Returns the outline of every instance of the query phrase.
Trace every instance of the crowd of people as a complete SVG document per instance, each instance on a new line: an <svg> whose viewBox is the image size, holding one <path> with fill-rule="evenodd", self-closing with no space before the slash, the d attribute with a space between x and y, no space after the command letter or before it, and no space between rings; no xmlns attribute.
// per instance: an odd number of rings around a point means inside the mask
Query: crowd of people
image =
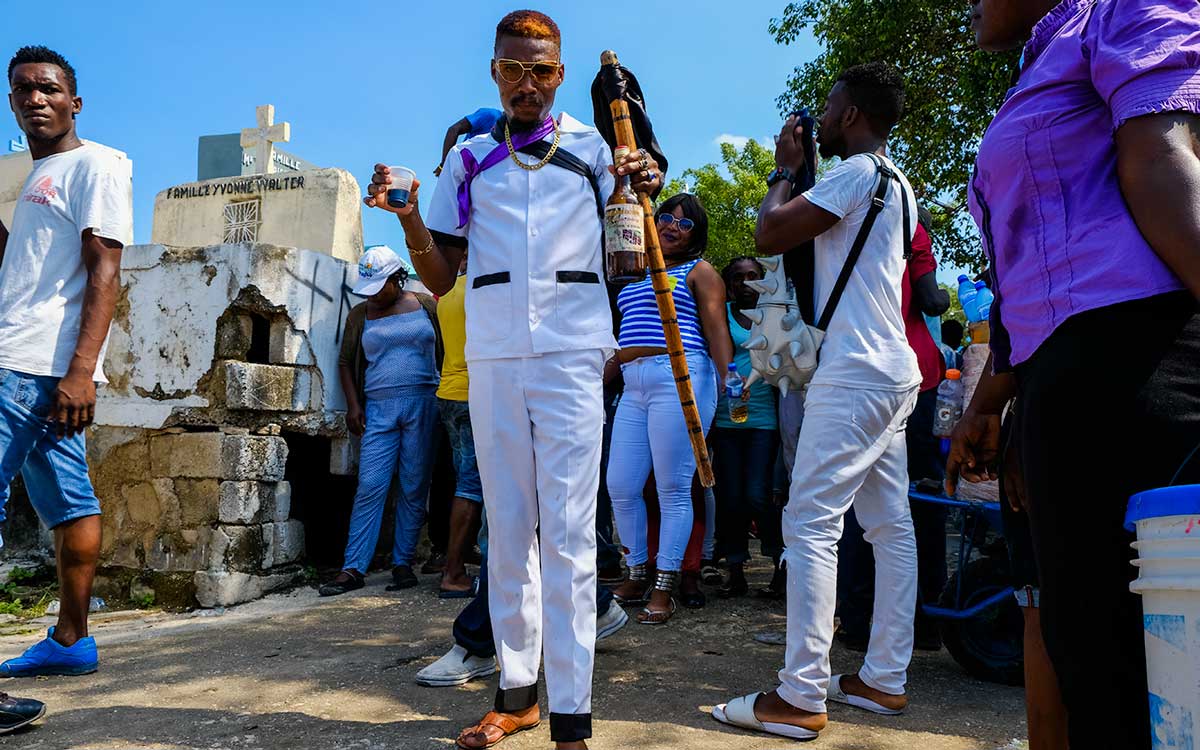
<svg viewBox="0 0 1200 750"><path fill-rule="evenodd" d="M413 266L384 246L363 254L338 364L349 431L362 436L358 482L342 569L319 589L324 597L360 589L372 563L393 478L397 489L389 589L418 586L416 551L428 515L436 553L420 570L439 574L439 596L471 599L455 620L451 650L415 675L420 684L443 688L500 672L494 708L456 738L459 748L484 748L539 724L538 674L544 658L551 738L561 750L584 748L592 732L593 646L629 622L664 627L684 608L751 594L745 568L755 547L774 566L770 583L754 595L787 601L786 652L776 687L718 704L712 716L725 725L810 740L826 727L828 700L888 716L904 711L913 648L939 648L937 631L918 606L938 596L946 578L945 512L909 505L910 482L1000 479L1015 590L1026 617L1027 702L1031 749L1151 747L1140 602L1132 592L1124 505L1134 491L1200 479L1200 314L1200 71L1200 10L1192 0L971 0L972 30L984 51L1025 48L1013 85L983 139L968 191L992 290L988 365L944 452L932 433L938 386L962 361L963 326L951 318L930 329L952 302L938 285L928 215L887 143L904 111L904 79L888 64L869 61L841 72L814 127L820 158L839 160L809 187L811 133L790 116L780 132L753 243L720 270L708 263L708 214L694 194L661 195L666 159L654 144L617 158L597 129L552 108L564 75L559 27L544 13L517 10L499 21L490 65L503 110L478 109L449 128L428 206L415 180L407 201L390 201L391 169L377 164L364 203L398 216ZM11 229L0 228L0 433L3 488L22 469L36 510L57 535L64 607L57 626L25 655L0 666L2 676L86 673L98 664L85 616L99 543L98 504L87 478L81 430L91 421L122 245L128 242L127 167L75 135L73 115L82 107L69 63L45 48L24 48L8 66L13 106L36 161ZM798 260L784 265L820 362L790 394L759 380L736 393L752 372L750 341L766 255ZM603 200L620 181L651 200L665 267L622 287L603 279ZM678 392L679 366L686 369L715 470L715 488L701 487ZM3 696L0 728L13 729L42 715L40 702ZM842 644L865 655L857 673L831 674L835 614ZM430 492L443 433L455 479L452 492ZM671 352L656 298L672 298L682 352ZM433 296L405 289L414 271Z"/></svg>

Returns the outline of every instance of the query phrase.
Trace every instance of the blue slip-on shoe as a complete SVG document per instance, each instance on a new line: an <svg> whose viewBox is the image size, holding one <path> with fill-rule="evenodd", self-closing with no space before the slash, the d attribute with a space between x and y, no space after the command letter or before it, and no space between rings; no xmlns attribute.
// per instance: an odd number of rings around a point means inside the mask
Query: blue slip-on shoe
<svg viewBox="0 0 1200 750"><path fill-rule="evenodd" d="M98 670L98 656L96 643L93 637L81 638L69 648L63 646L53 639L54 627L50 627L47 638L28 648L22 656L7 660L0 665L0 676L9 678L60 675L74 676L88 674Z"/></svg>

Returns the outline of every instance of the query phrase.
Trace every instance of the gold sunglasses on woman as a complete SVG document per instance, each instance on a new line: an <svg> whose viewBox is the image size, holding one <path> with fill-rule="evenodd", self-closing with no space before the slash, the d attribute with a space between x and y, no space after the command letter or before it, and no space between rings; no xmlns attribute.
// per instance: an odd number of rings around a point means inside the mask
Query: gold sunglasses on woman
<svg viewBox="0 0 1200 750"><path fill-rule="evenodd" d="M560 62L552 61L539 61L528 63L510 59L496 59L494 63L499 76L506 82L511 84L520 82L528 71L534 82L540 84L552 83L563 66Z"/></svg>

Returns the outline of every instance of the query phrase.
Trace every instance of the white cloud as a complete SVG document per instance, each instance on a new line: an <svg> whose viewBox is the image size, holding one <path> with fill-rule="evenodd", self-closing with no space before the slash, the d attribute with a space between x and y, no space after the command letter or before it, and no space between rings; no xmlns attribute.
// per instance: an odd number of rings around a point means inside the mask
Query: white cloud
<svg viewBox="0 0 1200 750"><path fill-rule="evenodd" d="M732 145L739 151L743 150L749 141L754 140L760 145L769 148L773 148L774 136L765 136L758 138L727 133L723 133L715 138L713 142L717 145L724 143L728 143Z"/></svg>
<svg viewBox="0 0 1200 750"><path fill-rule="evenodd" d="M724 133L714 139L715 144L729 143L739 150L743 149L747 143L752 139L746 136Z"/></svg>

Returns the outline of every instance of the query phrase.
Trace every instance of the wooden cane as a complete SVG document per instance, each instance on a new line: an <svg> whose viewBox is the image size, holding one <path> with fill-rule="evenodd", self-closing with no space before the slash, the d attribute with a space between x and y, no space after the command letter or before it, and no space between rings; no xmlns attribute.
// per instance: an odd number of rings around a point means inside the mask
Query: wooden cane
<svg viewBox="0 0 1200 750"><path fill-rule="evenodd" d="M676 310L662 253L651 200L645 193L639 193L645 224L644 236L649 270L663 329L667 349L692 448L696 459L699 477L703 487L712 487L715 483L702 424L695 399L679 329ZM621 96L610 99L610 108L618 146L625 146L632 152L639 150L627 103ZM601 65L618 67L619 63L616 53L610 50L601 54Z"/></svg>

